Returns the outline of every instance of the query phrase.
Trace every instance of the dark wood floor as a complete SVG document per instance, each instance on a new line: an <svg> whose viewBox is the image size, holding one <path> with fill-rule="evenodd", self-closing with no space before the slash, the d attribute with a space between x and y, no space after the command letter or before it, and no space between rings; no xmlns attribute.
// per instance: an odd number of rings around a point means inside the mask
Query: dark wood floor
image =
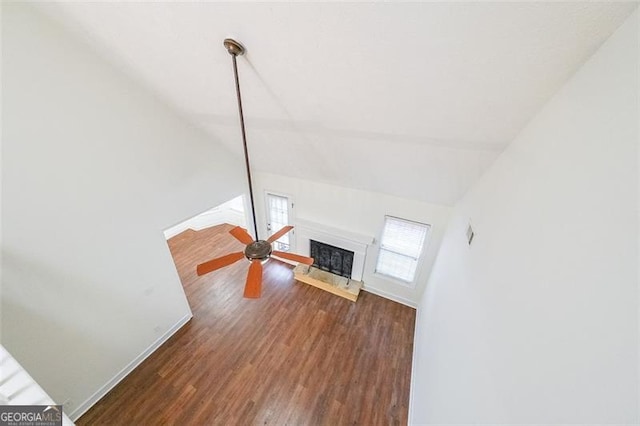
<svg viewBox="0 0 640 426"><path fill-rule="evenodd" d="M195 317L90 410L78 420L77 425L153 425L164 424L197 425L271 424L278 425L334 425L351 424L372 425L407 424L415 310L366 292L354 303L294 280L290 266L273 259L265 265L262 298L255 300L242 298L244 279L249 263L243 261L202 277L195 276L195 264L232 251L240 251L244 247L228 234L229 224L197 232L189 230L171 239L169 245Z"/></svg>

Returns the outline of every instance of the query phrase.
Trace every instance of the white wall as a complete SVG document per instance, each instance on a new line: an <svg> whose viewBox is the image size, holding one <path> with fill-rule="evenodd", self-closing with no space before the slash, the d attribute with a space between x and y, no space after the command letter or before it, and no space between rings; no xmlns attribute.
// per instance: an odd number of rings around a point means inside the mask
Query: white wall
<svg viewBox="0 0 640 426"><path fill-rule="evenodd" d="M24 4L2 3L2 100L3 140L2 233L2 343L58 403L71 399L66 408L77 416L86 400L139 357L146 349L164 338L191 315L162 231L170 226L244 192L245 188L241 160L232 156L213 140L182 120L137 83L119 73L84 44Z"/></svg>
<svg viewBox="0 0 640 426"><path fill-rule="evenodd" d="M374 273L379 245L375 243L367 251L364 269L363 281L367 290L412 306L416 306L424 289L425 284L443 236L450 208L373 192L353 189L266 173L255 173L256 214L261 238L266 235L265 190L290 195L294 201L293 226L298 218L365 236L370 236L379 240L384 222L384 215L391 215L424 223L431 224L431 237L426 247L416 280L416 288L410 288L403 284L385 278Z"/></svg>
<svg viewBox="0 0 640 426"><path fill-rule="evenodd" d="M410 419L412 424L610 424L635 424L638 420L638 88L638 11L625 23L532 120L473 189L455 206L447 232L419 309ZM468 221L472 220L477 234L471 247L466 246L465 233Z"/></svg>

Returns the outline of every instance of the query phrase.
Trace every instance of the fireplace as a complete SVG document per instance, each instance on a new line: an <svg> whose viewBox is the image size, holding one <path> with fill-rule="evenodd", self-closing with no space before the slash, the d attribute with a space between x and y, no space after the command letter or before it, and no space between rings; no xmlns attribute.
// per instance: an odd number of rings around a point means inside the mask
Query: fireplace
<svg viewBox="0 0 640 426"><path fill-rule="evenodd" d="M346 278L351 278L354 259L354 252L310 239L310 255L315 261L313 265L318 268Z"/></svg>
<svg viewBox="0 0 640 426"><path fill-rule="evenodd" d="M307 256L311 256L311 241L319 242L331 247L340 248L353 254L350 277L345 274L346 278L362 282L364 273L364 265L368 247L373 243L373 237L356 233L352 231L343 229L335 228L300 218L296 218L296 225L295 241L297 253Z"/></svg>

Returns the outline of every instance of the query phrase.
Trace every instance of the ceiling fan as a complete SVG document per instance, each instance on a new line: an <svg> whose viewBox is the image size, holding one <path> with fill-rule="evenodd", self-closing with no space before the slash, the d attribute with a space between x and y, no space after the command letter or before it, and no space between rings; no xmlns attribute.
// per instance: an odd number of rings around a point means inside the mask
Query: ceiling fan
<svg viewBox="0 0 640 426"><path fill-rule="evenodd" d="M241 252L235 252L197 265L196 274L200 276L232 264L244 258L248 259L251 263L249 268L244 291L244 298L259 298L261 294L262 282L262 264L274 256L310 265L314 264L314 259L312 258L291 253L273 250L272 244L294 228L291 226L285 226L265 240L259 240L254 203L252 183L246 137L238 74L236 56L245 54L245 48L238 41L228 38L223 43L232 59L243 145L253 222L256 240L244 229L238 226L228 232L247 247Z"/></svg>

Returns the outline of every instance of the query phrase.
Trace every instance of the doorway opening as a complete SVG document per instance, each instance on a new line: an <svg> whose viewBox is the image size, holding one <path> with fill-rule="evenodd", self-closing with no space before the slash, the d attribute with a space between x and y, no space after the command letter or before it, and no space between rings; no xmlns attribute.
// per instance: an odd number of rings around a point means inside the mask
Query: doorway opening
<svg viewBox="0 0 640 426"><path fill-rule="evenodd" d="M199 214L164 231L165 238L168 240L189 229L197 231L223 224L228 224L247 228L247 221L244 197L245 196L241 195L237 197Z"/></svg>
<svg viewBox="0 0 640 426"><path fill-rule="evenodd" d="M241 195L233 199L219 205L171 227L164 231L164 236L180 280L185 291L185 295L195 316L202 301L200 293L196 272L196 265L209 259L231 252L244 250L244 246L228 234L236 225L245 228L252 223L247 215L248 210L245 196ZM233 273L233 267L229 267L225 273ZM237 268L242 268L242 264L238 264Z"/></svg>

